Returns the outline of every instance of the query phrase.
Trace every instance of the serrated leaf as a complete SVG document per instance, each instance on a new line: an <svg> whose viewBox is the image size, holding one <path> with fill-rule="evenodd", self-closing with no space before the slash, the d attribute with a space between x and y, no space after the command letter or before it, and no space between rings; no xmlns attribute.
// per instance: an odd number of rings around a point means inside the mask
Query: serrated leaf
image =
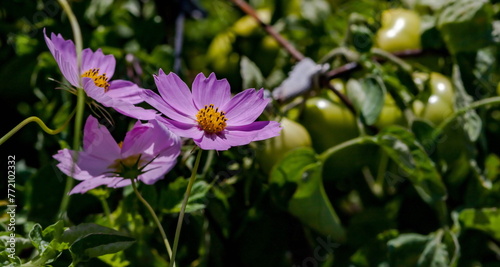
<svg viewBox="0 0 500 267"><path fill-rule="evenodd" d="M463 128L472 142L475 142L479 138L482 128L482 123L481 119L475 110L469 110L460 117L458 122ZM462 82L460 70L458 66L454 64L453 71L453 83L456 89L455 98L455 103L456 109L463 108L469 106L473 102L473 98L467 93Z"/></svg>
<svg viewBox="0 0 500 267"><path fill-rule="evenodd" d="M21 266L22 263L20 258L17 256L13 255L9 252L5 250L1 252L0 253L0 264L1 266L10 267L17 267Z"/></svg>
<svg viewBox="0 0 500 267"><path fill-rule="evenodd" d="M425 247L424 250L420 256L416 266L422 266L443 267L449 267L449 261L448 252L445 245L441 241L442 236L440 234L436 234L435 237L428 242Z"/></svg>
<svg viewBox="0 0 500 267"><path fill-rule="evenodd" d="M404 128L395 126L385 128L377 135L375 140L393 160L400 168L400 173L394 174L399 176L408 178L424 201L431 204L444 200L447 194L446 188L442 181L441 177L433 163L422 147L417 143L414 135Z"/></svg>
<svg viewBox="0 0 500 267"><path fill-rule="evenodd" d="M345 239L345 232L338 217L329 200L325 192L322 181L322 170L323 166L321 162L317 160L315 152L310 148L298 148L286 154L282 160L275 165L271 172L270 179L271 184L278 187L283 187L290 183L295 184L295 190L291 195L288 204L288 211L306 225L324 235L330 236L337 241L341 241Z"/></svg>
<svg viewBox="0 0 500 267"><path fill-rule="evenodd" d="M396 267L401 266L416 266L418 260L428 241L429 241L429 237L423 235L412 233L402 234L396 238L392 239L387 243L389 254L389 262L390 266Z"/></svg>
<svg viewBox="0 0 500 267"><path fill-rule="evenodd" d="M115 253L125 249L132 245L135 241L133 238L121 235L97 233L98 234L90 234L78 239L71 245L70 249L73 259L74 263L85 261L87 261L92 258L104 255L109 254Z"/></svg>
<svg viewBox="0 0 500 267"><path fill-rule="evenodd" d="M188 180L182 177L179 177L173 182L169 184L167 190L163 190L160 194L160 203L162 203L162 212L169 213L178 213L180 210L185 192L188 184ZM205 208L205 201L206 195L210 189L210 185L202 180L196 180L193 185L190 196L187 203L186 208L186 212L190 213L191 212Z"/></svg>
<svg viewBox="0 0 500 267"><path fill-rule="evenodd" d="M368 77L360 80L350 79L347 83L347 96L352 102L357 111L360 113L364 121L369 125L370 125L376 122L384 105L386 89L385 86L381 80L375 77Z"/></svg>
<svg viewBox="0 0 500 267"><path fill-rule="evenodd" d="M243 88L259 88L263 87L264 83L264 78L258 66L252 61L245 56L242 56L240 63L240 71L242 79L243 84Z"/></svg>
<svg viewBox="0 0 500 267"><path fill-rule="evenodd" d="M459 214L459 221L463 228L467 228L480 230L487 233L496 239L500 241L500 210L497 208L484 208L482 209L466 209L462 210Z"/></svg>

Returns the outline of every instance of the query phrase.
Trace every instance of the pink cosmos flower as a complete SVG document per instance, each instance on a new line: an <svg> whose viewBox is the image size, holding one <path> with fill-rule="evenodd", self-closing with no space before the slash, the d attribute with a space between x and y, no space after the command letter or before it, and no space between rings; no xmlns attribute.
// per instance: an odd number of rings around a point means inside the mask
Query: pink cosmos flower
<svg viewBox="0 0 500 267"><path fill-rule="evenodd" d="M69 194L84 193L89 190L102 185L115 188L130 185L132 179L136 178L147 184L153 184L164 177L166 173L172 169L180 152L180 139L163 125L155 120L142 124L138 121L131 130L127 133L123 142L117 143L105 126L99 124L96 118L89 116L84 127L83 150L79 152L67 149L60 150L53 157L60 162L57 166L63 173L83 182L73 188ZM72 155L76 155L78 159L75 164Z"/></svg>
<svg viewBox="0 0 500 267"><path fill-rule="evenodd" d="M127 116L138 119L145 120L154 119L157 114L152 110L147 110L134 105L143 101L139 94L144 90L130 81L120 80L111 80L115 70L116 61L113 55L104 55L100 49L94 52L89 48L82 50L82 57L81 70L78 72L76 51L74 43L70 40L66 40L59 34L51 33L51 38L47 37L44 28L44 35L46 43L48 47L55 59L63 75L69 82L72 86L83 88L87 95L91 98L105 106L110 107ZM79 77L82 77L82 85L79 84Z"/></svg>
<svg viewBox="0 0 500 267"><path fill-rule="evenodd" d="M233 146L245 145L251 142L278 136L281 129L279 123L274 121L255 121L261 114L270 100L263 97L263 90L247 89L231 98L230 86L226 79L218 80L213 72L207 79L202 73L197 75L193 83L191 92L186 84L174 73L166 74L160 69L158 75L154 77L160 96L150 90L143 91L143 97L145 101L169 118L157 117L168 126L170 130L180 136L192 138L199 147L205 150L226 150Z"/></svg>

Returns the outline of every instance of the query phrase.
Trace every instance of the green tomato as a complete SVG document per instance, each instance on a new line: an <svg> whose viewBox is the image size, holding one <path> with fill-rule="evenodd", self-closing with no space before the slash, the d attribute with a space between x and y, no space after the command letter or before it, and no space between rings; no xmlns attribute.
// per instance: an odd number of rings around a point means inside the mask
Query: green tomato
<svg viewBox="0 0 500 267"><path fill-rule="evenodd" d="M415 11L398 8L399 9L391 9L383 11L382 14L381 28L377 32L375 40L378 47L389 52L400 51L410 49L417 49L421 48L420 33L421 21L419 16Z"/></svg>
<svg viewBox="0 0 500 267"><path fill-rule="evenodd" d="M443 100L449 102L447 103L453 104L454 100L454 89L450 79L445 76L441 74L436 72L432 72L430 75L430 83L431 93L434 95L440 96Z"/></svg>
<svg viewBox="0 0 500 267"><path fill-rule="evenodd" d="M385 99L384 105L378 118L374 125L375 126L380 129L384 128L391 125L404 125L405 121L403 114L400 108L396 104L393 98L390 94L386 94Z"/></svg>
<svg viewBox="0 0 500 267"><path fill-rule="evenodd" d="M340 143L355 137L358 135L358 131L355 117L349 110L347 107L332 97L326 98L318 97L314 97L307 100L302 115L301 123L307 128L313 140L313 145L316 151L320 153L329 148Z"/></svg>
<svg viewBox="0 0 500 267"><path fill-rule="evenodd" d="M324 97L314 97L307 100L301 117L301 122L307 129L311 136L314 149L317 153L321 153L327 149L346 141L355 138L359 135L355 117L349 110L331 91L327 91ZM379 153L378 147L374 145L359 145L349 147L339 151L326 160L323 169L323 178L327 180L336 180L349 179L355 177L359 177L361 171L364 166L369 166L370 170L375 170L377 164ZM342 92L343 88L342 84L334 84L338 90Z"/></svg>
<svg viewBox="0 0 500 267"><path fill-rule="evenodd" d="M256 19L249 15L245 15L233 24L232 29L235 34L246 37L250 36L257 32L260 27L260 26ZM257 12L258 17L266 24L270 22L271 18L271 10L267 9L258 9Z"/></svg>
<svg viewBox="0 0 500 267"><path fill-rule="evenodd" d="M263 170L267 173L269 173L273 166L288 152L299 147L311 147L311 138L307 130L300 124L287 118L283 118L280 123L281 123L282 130L279 136L264 141L264 146L257 150L257 159Z"/></svg>
<svg viewBox="0 0 500 267"><path fill-rule="evenodd" d="M431 95L428 100L420 115L423 118L431 122L435 125L439 125L446 118L453 113L453 106L449 102L438 95Z"/></svg>

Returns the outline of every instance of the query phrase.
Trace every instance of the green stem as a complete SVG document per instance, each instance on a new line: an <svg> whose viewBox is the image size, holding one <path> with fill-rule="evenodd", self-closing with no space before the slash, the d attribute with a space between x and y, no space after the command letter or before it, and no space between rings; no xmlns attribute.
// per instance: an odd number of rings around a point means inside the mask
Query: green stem
<svg viewBox="0 0 500 267"><path fill-rule="evenodd" d="M356 52L349 49L345 47L338 47L333 49L320 59L319 63L322 64L326 63L332 59L337 56L343 56L350 62L355 62L359 61L360 55Z"/></svg>
<svg viewBox="0 0 500 267"><path fill-rule="evenodd" d="M194 166L192 170L192 174L189 180L187 188L184 197L179 215L174 241L173 248L172 260L169 267L173 267L175 263L175 258L177 250L179 238L182 226L182 224L185 212L185 209L190 195L191 189L194 183L199 165L201 157L202 151L203 150L199 149L195 162Z"/></svg>
<svg viewBox="0 0 500 267"><path fill-rule="evenodd" d="M100 195L99 199L103 208L105 214L107 218L109 225L112 226L113 224L111 217L111 214L110 209L105 197L101 196Z"/></svg>
<svg viewBox="0 0 500 267"><path fill-rule="evenodd" d="M373 54L372 55L381 57L397 65L407 73L411 73L413 69L411 65L410 65L400 58L379 48L372 48L371 53Z"/></svg>
<svg viewBox="0 0 500 267"><path fill-rule="evenodd" d="M496 97L494 97L488 98L473 102L468 106L460 109L454 113L449 117L446 118L434 131L433 136L436 137L443 132L444 129L452 122L457 118L465 113L470 110L478 108L484 106L492 104L500 104L500 96Z"/></svg>
<svg viewBox="0 0 500 267"><path fill-rule="evenodd" d="M28 117L16 126L10 131L2 137L0 139L0 145L2 144L10 138L21 129L26 125L30 123L31 122L35 122L40 126L42 130L49 134L54 135L59 133L64 130L73 116L74 116L76 109L69 115L69 117L68 118L62 126L54 130L51 129L47 127L45 123L39 118L35 116Z"/></svg>
<svg viewBox="0 0 500 267"><path fill-rule="evenodd" d="M327 159L332 155L337 152L350 146L367 143L369 142L372 143L374 142L372 137L366 136L361 136L344 142L330 148L325 151L318 156L318 159L324 162Z"/></svg>
<svg viewBox="0 0 500 267"><path fill-rule="evenodd" d="M131 179L133 189L137 197L146 207L150 213L154 220L159 230L164 242L166 249L171 260L171 262L174 262L172 256L173 256L171 247L168 240L164 230L161 224L159 219L156 214L154 210L150 205L142 196L137 189L135 179Z"/></svg>
<svg viewBox="0 0 500 267"><path fill-rule="evenodd" d="M66 0L57 0L67 15L71 25L74 37L77 59L77 73L81 73L81 56L83 47L81 30L76 17L73 12L70 6ZM77 151L80 149L82 126L84 109L85 103L85 99L86 95L82 88L77 88L77 99L76 112L74 132L73 139L73 150ZM69 197L68 193L71 189L73 187L74 179L68 176L66 180L66 184L65 189L59 210L59 216L63 217L66 211L69 201ZM79 74L79 83L81 86L81 77ZM74 161L76 164L77 158Z"/></svg>

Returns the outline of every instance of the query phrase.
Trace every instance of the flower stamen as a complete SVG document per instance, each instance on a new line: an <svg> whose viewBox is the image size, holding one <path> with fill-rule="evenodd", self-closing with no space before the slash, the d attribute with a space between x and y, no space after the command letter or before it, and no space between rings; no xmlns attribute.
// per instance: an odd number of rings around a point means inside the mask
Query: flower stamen
<svg viewBox="0 0 500 267"><path fill-rule="evenodd" d="M223 111L219 111L218 107L215 109L213 104L205 105L205 107L199 110L196 116L199 127L207 133L211 134L218 133L222 131L226 128L226 123L227 119Z"/></svg>
<svg viewBox="0 0 500 267"><path fill-rule="evenodd" d="M110 84L108 83L108 79L109 79L106 75L106 73L99 75L99 68L92 68L94 69L90 69L82 74L82 77L87 77L93 79L94 82L96 86L103 88L106 93L109 89Z"/></svg>

